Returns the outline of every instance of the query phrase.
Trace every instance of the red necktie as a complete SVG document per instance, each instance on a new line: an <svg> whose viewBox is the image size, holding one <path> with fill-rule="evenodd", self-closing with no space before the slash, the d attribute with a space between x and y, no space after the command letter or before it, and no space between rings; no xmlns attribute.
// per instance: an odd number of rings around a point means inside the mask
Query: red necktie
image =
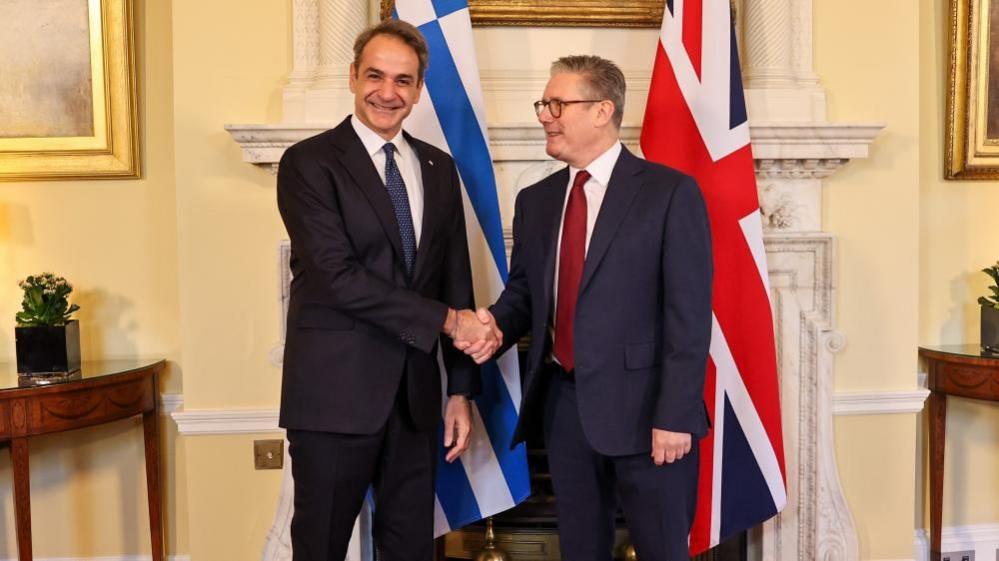
<svg viewBox="0 0 999 561"><path fill-rule="evenodd" d="M563 224L559 260L557 300L553 354L566 372L574 371L574 321L576 305L580 287L584 262L587 224L587 204L583 186L591 176L587 171L581 170L576 175L567 201Z"/></svg>

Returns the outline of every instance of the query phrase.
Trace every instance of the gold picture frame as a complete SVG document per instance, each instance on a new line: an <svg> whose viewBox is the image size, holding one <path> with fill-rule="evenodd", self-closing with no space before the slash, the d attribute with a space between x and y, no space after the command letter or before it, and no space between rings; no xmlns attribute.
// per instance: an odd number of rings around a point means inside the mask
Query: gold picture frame
<svg viewBox="0 0 999 561"><path fill-rule="evenodd" d="M659 28L663 19L664 0L469 0L469 8L472 24L476 26L554 26ZM394 0L382 0L382 20L391 16Z"/></svg>
<svg viewBox="0 0 999 561"><path fill-rule="evenodd" d="M951 0L951 22L949 35L950 57L950 72L947 96L947 111L945 161L945 178L950 179L973 179L990 180L999 179L999 0Z"/></svg>
<svg viewBox="0 0 999 561"><path fill-rule="evenodd" d="M7 68L0 90L0 181L41 180L122 179L137 178L141 176L132 0L6 0L0 11L0 36L0 58ZM44 28L44 35L35 32Z"/></svg>

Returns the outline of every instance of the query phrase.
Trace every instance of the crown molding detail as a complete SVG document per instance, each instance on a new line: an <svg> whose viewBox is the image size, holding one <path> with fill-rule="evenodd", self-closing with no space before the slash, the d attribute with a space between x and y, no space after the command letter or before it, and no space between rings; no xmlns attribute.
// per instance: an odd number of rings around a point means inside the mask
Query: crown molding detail
<svg viewBox="0 0 999 561"><path fill-rule="evenodd" d="M273 408L263 410L204 410L178 411L170 414L177 426L179 434L186 436L199 435L224 435L262 433L283 432L278 426L278 411Z"/></svg>
<svg viewBox="0 0 999 561"><path fill-rule="evenodd" d="M920 413L929 394L929 390L921 389L914 391L846 392L835 392L833 406L833 413L838 416L907 413L907 414Z"/></svg>

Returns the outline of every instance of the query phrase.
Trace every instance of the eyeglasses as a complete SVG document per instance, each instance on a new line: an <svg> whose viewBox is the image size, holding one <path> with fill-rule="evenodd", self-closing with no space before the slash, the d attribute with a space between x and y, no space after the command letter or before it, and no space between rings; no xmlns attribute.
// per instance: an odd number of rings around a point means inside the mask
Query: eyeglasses
<svg viewBox="0 0 999 561"><path fill-rule="evenodd" d="M568 105L580 103L593 103L603 101L598 99L584 100L566 100L552 99L550 100L541 100L534 102L533 106L537 115L540 116L544 109L547 107L550 113L553 118L560 118L564 107Z"/></svg>

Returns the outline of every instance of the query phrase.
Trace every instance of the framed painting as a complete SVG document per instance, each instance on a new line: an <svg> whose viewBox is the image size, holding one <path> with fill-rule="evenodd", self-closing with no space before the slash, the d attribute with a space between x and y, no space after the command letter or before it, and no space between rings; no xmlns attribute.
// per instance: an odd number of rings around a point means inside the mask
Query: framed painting
<svg viewBox="0 0 999 561"><path fill-rule="evenodd" d="M642 27L657 28L661 26L664 4L661 0L468 0L472 25L483 26L578 26L601 27ZM390 17L394 0L382 0L382 19Z"/></svg>
<svg viewBox="0 0 999 561"><path fill-rule="evenodd" d="M999 0L951 0L951 20L949 40L950 54L950 73L947 97L947 112L945 163L945 178L950 179L999 179Z"/></svg>
<svg viewBox="0 0 999 561"><path fill-rule="evenodd" d="M3 0L0 4L0 180L26 180L136 178L140 173L132 0Z"/></svg>

